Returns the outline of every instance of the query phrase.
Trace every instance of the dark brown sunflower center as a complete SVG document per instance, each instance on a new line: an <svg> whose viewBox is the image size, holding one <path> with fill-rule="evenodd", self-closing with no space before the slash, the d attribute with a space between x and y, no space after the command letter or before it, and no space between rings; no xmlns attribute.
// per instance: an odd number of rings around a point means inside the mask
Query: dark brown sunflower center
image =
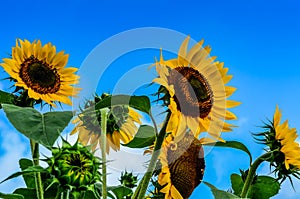
<svg viewBox="0 0 300 199"><path fill-rule="evenodd" d="M204 153L201 145L198 139L194 138L194 136L190 134L186 138L179 142L176 150L168 150L167 159L170 164L169 166L171 178L171 182L176 188L184 199L188 199L192 193L195 188L200 184L203 178L205 166Z"/></svg>
<svg viewBox="0 0 300 199"><path fill-rule="evenodd" d="M27 59L21 64L21 69L19 73L20 76L24 82L28 87L32 89L36 92L41 94L45 94L54 93L58 91L60 87L61 82L60 81L60 77L56 70L56 69L51 68L48 64L42 61L41 61L33 56L32 56Z"/></svg>
<svg viewBox="0 0 300 199"><path fill-rule="evenodd" d="M174 85L175 95L174 99L177 105L178 110L182 112L185 115L195 117L205 118L210 112L213 105L213 93L207 80L200 72L190 67L178 67L170 71L170 74L168 78L169 84Z"/></svg>

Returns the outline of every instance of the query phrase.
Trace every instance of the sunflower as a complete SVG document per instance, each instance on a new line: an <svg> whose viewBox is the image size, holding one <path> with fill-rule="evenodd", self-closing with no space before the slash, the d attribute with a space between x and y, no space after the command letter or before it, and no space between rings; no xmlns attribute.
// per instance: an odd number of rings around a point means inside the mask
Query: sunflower
<svg viewBox="0 0 300 199"><path fill-rule="evenodd" d="M56 53L56 47L49 43L43 46L42 45L40 40L31 43L27 40L22 40L18 39L16 42L16 46L12 48L12 58L3 58L3 63L0 64L16 83L14 84L18 88L23 88L27 93L29 97L35 100L42 100L51 105L55 106L54 101L58 101L69 105L73 105L69 97L77 95L79 89L72 86L71 85L78 83L79 77L73 73L79 69L73 67L65 68L68 60L68 54L64 54L63 51Z"/></svg>
<svg viewBox="0 0 300 199"><path fill-rule="evenodd" d="M160 186L159 192L164 194L165 199L176 199L189 198L193 191L200 183L203 177L205 166L203 149L199 140L195 138L192 133L187 133L184 138L177 143L171 141L167 146L163 146L159 159L161 165L161 169L158 178L158 182Z"/></svg>
<svg viewBox="0 0 300 199"><path fill-rule="evenodd" d="M233 125L225 122L224 120L234 120L238 118L226 108L237 107L241 103L231 100L226 99L235 92L236 88L229 86L224 86L231 80L232 76L227 74L229 68L224 68L224 63L214 61L217 57L209 57L211 48L207 46L202 48L203 40L196 44L187 52L188 41L190 37L186 37L179 50L177 59L164 60L161 52L160 60L156 62L156 69L159 76L152 81L161 85L158 93L165 95L161 98L171 111L171 116L167 128L167 132L173 132L174 136L182 136L188 127L197 138L201 132L208 132L214 139L221 140L220 136L220 132L226 132L232 130Z"/></svg>
<svg viewBox="0 0 300 199"><path fill-rule="evenodd" d="M280 151L284 154L284 164L287 170L291 168L293 168L300 169L300 148L299 143L295 142L298 136L295 128L289 128L288 124L288 120L287 120L281 124L280 123L281 117L281 113L277 105L273 120L273 122L275 133L275 139L279 144Z"/></svg>
<svg viewBox="0 0 300 199"><path fill-rule="evenodd" d="M108 155L110 148L117 152L120 148L120 140L125 144L132 140L138 129L135 123L141 124L140 118L142 117L135 111L127 106L116 105L111 107L108 112L107 121L107 129L106 136L107 140L106 151ZM101 141L100 136L102 132L100 124L101 124L101 119L100 110L96 110L92 112L87 112L83 110L73 122L77 126L72 130L71 135L72 135L78 132L78 138L81 143L85 145L91 144L94 150L99 144L101 147ZM95 106L95 104L109 95L102 95L102 97L95 97L95 101L87 101L85 108L88 109L91 107Z"/></svg>
<svg viewBox="0 0 300 199"><path fill-rule="evenodd" d="M274 120L264 126L265 132L258 133L254 134L256 141L269 147L266 150L270 156L264 160L268 161L273 168L278 180L282 179L282 183L287 177L292 182L290 175L292 175L300 180L300 147L296 140L298 136L295 128L290 128L288 124L288 119L281 124L281 117L282 115L277 105L273 118Z"/></svg>

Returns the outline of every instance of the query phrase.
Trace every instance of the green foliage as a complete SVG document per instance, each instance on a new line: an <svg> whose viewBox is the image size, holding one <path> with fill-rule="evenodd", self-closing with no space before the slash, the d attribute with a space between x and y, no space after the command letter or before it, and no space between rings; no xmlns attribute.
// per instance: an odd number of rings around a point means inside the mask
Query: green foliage
<svg viewBox="0 0 300 199"><path fill-rule="evenodd" d="M135 108L135 109L146 113L149 114L151 109L151 106L149 98L146 96L139 96L119 95L112 95L114 96L110 96L106 97L99 102L95 104L95 109L110 108L108 107L119 105L128 105L133 108Z"/></svg>
<svg viewBox="0 0 300 199"><path fill-rule="evenodd" d="M277 194L278 194L280 187L280 183L273 178L268 176L257 176L254 181L250 187L247 197L253 199L268 199ZM232 188L234 192L234 194L239 195L241 194L244 183L241 176L237 174L232 174L231 176L231 180Z"/></svg>
<svg viewBox="0 0 300 199"><path fill-rule="evenodd" d="M29 138L42 145L46 147L51 147L55 142L61 133L68 124L72 118L74 114L70 111L56 112L49 112L42 114L33 108L27 107L20 107L12 105L6 104L2 105L7 117L9 120L17 130Z"/></svg>
<svg viewBox="0 0 300 199"><path fill-rule="evenodd" d="M216 199L236 199L241 197L238 197L238 196L228 192L221 190L217 189L216 187L211 184L207 182L202 182L210 188L215 198Z"/></svg>
<svg viewBox="0 0 300 199"><path fill-rule="evenodd" d="M0 192L0 198L5 199L25 199L22 195L18 194L5 194Z"/></svg>
<svg viewBox="0 0 300 199"><path fill-rule="evenodd" d="M21 195L25 198L23 199L33 199L37 198L36 193L36 189L34 188L19 188L17 189L12 193Z"/></svg>
<svg viewBox="0 0 300 199"><path fill-rule="evenodd" d="M1 104L14 104L14 102L16 98L16 96L10 93L5 92L0 90L0 109L2 108Z"/></svg>
<svg viewBox="0 0 300 199"><path fill-rule="evenodd" d="M138 131L134 137L130 142L126 144L121 144L124 146L132 148L143 148L151 145L155 143L154 142L156 138L156 136L154 128L151 126L145 125L141 125Z"/></svg>
<svg viewBox="0 0 300 199"><path fill-rule="evenodd" d="M33 188L34 190L35 186L35 177L33 173L25 173L23 174L22 175L22 176L24 180L27 187L28 188ZM19 164L21 169L21 171L23 171L29 168L29 167L33 166L33 162L32 161L28 159L23 158L19 160Z"/></svg>
<svg viewBox="0 0 300 199"><path fill-rule="evenodd" d="M133 192L132 191L130 188L120 185L121 186L112 186L107 188L108 190L113 192L113 193L116 197L116 199L126 199L126 197L132 195Z"/></svg>
<svg viewBox="0 0 300 199"><path fill-rule="evenodd" d="M0 184L8 180L15 178L19 176L28 174L36 172L45 172L44 168L40 166L32 166L30 167L29 167L23 170L24 171L17 172L11 175L2 181L1 180Z"/></svg>
<svg viewBox="0 0 300 199"><path fill-rule="evenodd" d="M236 141L225 141L227 142L223 142L209 143L204 145L212 146L225 147L237 149L242 151L248 154L248 155L250 159L250 165L252 161L252 156L250 151L249 150L243 143Z"/></svg>

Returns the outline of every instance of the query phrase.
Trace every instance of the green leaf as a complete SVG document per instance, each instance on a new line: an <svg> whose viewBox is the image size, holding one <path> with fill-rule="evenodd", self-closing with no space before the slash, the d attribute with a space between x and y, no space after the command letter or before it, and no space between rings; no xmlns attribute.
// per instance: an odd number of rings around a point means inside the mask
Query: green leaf
<svg viewBox="0 0 300 199"><path fill-rule="evenodd" d="M248 195L251 199L268 199L277 194L279 194L278 193L280 189L280 183L273 178L268 176L258 176L257 179L253 185L251 185Z"/></svg>
<svg viewBox="0 0 300 199"><path fill-rule="evenodd" d="M35 177L33 173L25 173L27 174L23 174L22 176L24 180L27 187L28 188L35 188ZM32 166L33 166L33 164L32 160L27 159L23 158L19 160L19 164L21 169L21 171L23 171Z"/></svg>
<svg viewBox="0 0 300 199"><path fill-rule="evenodd" d="M94 184L95 192L94 190L95 195L97 195L101 196L102 194L102 184L100 183L96 183ZM111 193L111 189L110 188L112 187L107 187L107 196L110 198L115 199L114 195ZM87 199L89 199L88 197Z"/></svg>
<svg viewBox="0 0 300 199"><path fill-rule="evenodd" d="M216 187L211 184L207 182L202 182L210 188L215 198L216 199L234 199L241 198L231 193L221 190L217 189Z"/></svg>
<svg viewBox="0 0 300 199"><path fill-rule="evenodd" d="M5 199L24 199L24 197L22 195L18 194L5 194L0 192L0 198Z"/></svg>
<svg viewBox="0 0 300 199"><path fill-rule="evenodd" d="M225 141L227 142L223 142L209 143L208 143L204 145L212 146L225 147L237 149L242 151L248 154L250 159L250 165L252 161L252 156L250 152L246 146L242 143L237 141Z"/></svg>
<svg viewBox="0 0 300 199"><path fill-rule="evenodd" d="M230 178L231 180L232 189L233 189L235 195L240 195L242 191L242 189L244 185L244 183L241 176L237 174L232 174Z"/></svg>
<svg viewBox="0 0 300 199"><path fill-rule="evenodd" d="M0 90L0 107L1 109L1 104L13 104L16 97L16 96L10 93L5 92Z"/></svg>
<svg viewBox="0 0 300 199"><path fill-rule="evenodd" d="M0 182L0 184L6 181L17 177L21 175L24 175L29 173L40 172L46 172L44 168L40 166L33 166L29 167L26 169L20 172L17 172L13 174L7 178Z"/></svg>
<svg viewBox="0 0 300 199"><path fill-rule="evenodd" d="M56 112L49 112L42 114L33 108L27 107L20 107L12 105L6 104L2 105L7 117L9 120L17 130L29 138L40 144L44 145L46 147L51 147L57 139L61 133L68 124L72 118L74 114L70 111Z"/></svg>
<svg viewBox="0 0 300 199"><path fill-rule="evenodd" d="M105 98L99 102L95 105L95 109L99 109L106 108L117 105L129 105L129 106L138 110L146 113L149 114L151 109L150 101L148 97L146 96L138 96L120 95L114 95Z"/></svg>
<svg viewBox="0 0 300 199"><path fill-rule="evenodd" d="M127 187L123 186L119 185L121 186L112 186L107 188L107 189L112 191L115 195L117 199L123 199L127 196L131 195L133 193L131 189Z"/></svg>
<svg viewBox="0 0 300 199"><path fill-rule="evenodd" d="M151 145L154 143L156 136L156 135L155 131L153 127L148 125L141 125L137 133L133 139L128 143L126 144L121 144L124 146L132 148L143 148Z"/></svg>
<svg viewBox="0 0 300 199"><path fill-rule="evenodd" d="M36 190L33 188L19 188L17 189L12 193L21 195L25 198L23 199L35 199L37 198L36 194Z"/></svg>

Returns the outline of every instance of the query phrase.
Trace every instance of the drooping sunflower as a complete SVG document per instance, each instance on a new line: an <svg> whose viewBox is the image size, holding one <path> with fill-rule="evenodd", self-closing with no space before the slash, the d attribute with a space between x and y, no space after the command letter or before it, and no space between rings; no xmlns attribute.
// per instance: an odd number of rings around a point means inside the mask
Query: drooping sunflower
<svg viewBox="0 0 300 199"><path fill-rule="evenodd" d="M69 97L75 96L79 93L79 88L75 88L71 85L78 83L79 77L73 73L79 69L72 67L65 68L68 60L68 54L64 54L63 51L56 53L56 47L49 43L43 46L42 45L40 40L31 43L27 40L18 39L16 42L16 46L12 48L12 58L3 58L3 63L0 64L16 83L15 84L16 87L22 88L27 91L27 95L35 100L42 100L51 105L56 106L53 102L58 101L69 105L73 105Z"/></svg>
<svg viewBox="0 0 300 199"><path fill-rule="evenodd" d="M156 194L163 193L165 199L187 199L192 193L196 187L200 184L204 174L205 165L204 158L204 153L200 141L194 137L194 135L190 132L184 135L186 136L178 142L171 142L167 145L163 147L159 157L159 159L161 166L161 170L158 176L158 182L161 188L160 187L159 193L154 193Z"/></svg>
<svg viewBox="0 0 300 199"><path fill-rule="evenodd" d="M161 85L158 93L164 95L162 98L172 113L167 127L167 132L173 132L174 137L178 136L180 137L185 133L187 128L191 130L197 138L201 132L207 132L215 139L221 140L220 133L232 130L233 125L225 122L225 120L234 120L238 118L226 108L232 108L237 106L241 103L228 99L235 91L237 88L225 85L231 80L232 76L227 74L229 68L224 68L224 63L215 61L216 57L209 57L210 47L202 47L203 40L196 44L188 52L187 49L189 40L188 36L183 42L179 50L177 59L164 60L161 52L160 60L156 62L156 69L159 76L152 81Z"/></svg>
<svg viewBox="0 0 300 199"><path fill-rule="evenodd" d="M136 123L141 124L140 118L142 116L131 108L127 106L116 105L111 107L108 112L107 119L107 129L106 136L107 140L106 151L108 155L110 148L116 151L120 150L120 143L121 141L125 144L132 140L138 129ZM82 113L78 114L78 117L73 120L73 122L76 126L71 133L71 135L78 132L78 138L81 143L85 145L92 145L94 149L101 145L101 141L100 137L102 132L101 127L101 117L100 110L89 111L87 112L83 110ZM90 107L94 107L96 103L110 95L105 94L100 97L96 96L94 101L90 100L85 104L85 109L89 109Z"/></svg>
<svg viewBox="0 0 300 199"><path fill-rule="evenodd" d="M300 169L300 148L299 143L295 142L298 136L295 128L289 128L288 121L289 120L287 120L281 124L280 123L281 117L282 115L277 105L273 120L273 122L275 133L275 139L278 143L280 146L280 150L284 155L284 164L287 170L291 168L295 168Z"/></svg>

